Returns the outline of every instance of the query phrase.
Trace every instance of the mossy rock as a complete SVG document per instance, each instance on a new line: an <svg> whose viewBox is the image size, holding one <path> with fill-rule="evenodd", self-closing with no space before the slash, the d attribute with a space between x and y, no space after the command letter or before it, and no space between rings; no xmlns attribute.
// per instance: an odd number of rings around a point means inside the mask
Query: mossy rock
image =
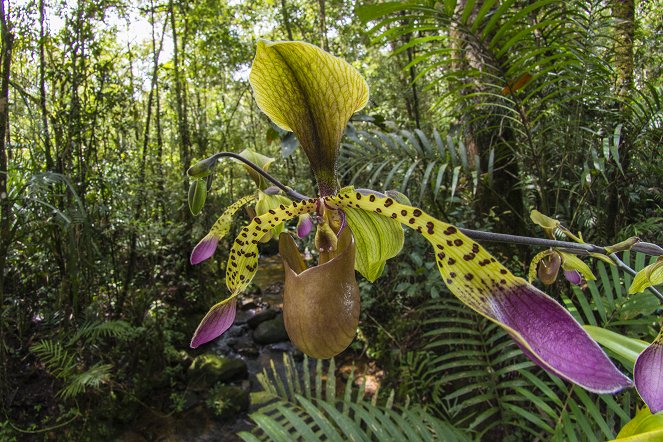
<svg viewBox="0 0 663 442"><path fill-rule="evenodd" d="M239 359L232 359L226 358L213 354L204 354L196 357L191 364L187 372L187 376L189 380L189 387L193 390L206 390L210 388L215 384L219 382L228 382L240 379L245 379L248 374L247 366L245 362Z"/></svg>
<svg viewBox="0 0 663 442"><path fill-rule="evenodd" d="M243 412L247 411L250 405L250 396L248 391L238 387L217 384L209 393L208 399L206 401L206 405L213 415L223 420L229 419Z"/></svg>

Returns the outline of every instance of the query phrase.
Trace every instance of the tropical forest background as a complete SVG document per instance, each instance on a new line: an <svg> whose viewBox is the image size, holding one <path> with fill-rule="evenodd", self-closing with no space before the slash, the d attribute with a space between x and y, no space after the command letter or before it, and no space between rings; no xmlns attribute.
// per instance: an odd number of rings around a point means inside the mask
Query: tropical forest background
<svg viewBox="0 0 663 442"><path fill-rule="evenodd" d="M255 188L242 167L231 161L219 161L203 216L192 216L187 203L189 166L217 152L251 149L276 159L269 172L301 193L315 195L314 180L295 138L272 125L256 106L247 78L258 39L310 41L353 64L370 85L370 104L348 124L338 166L344 184L380 190L397 189L435 217L462 227L537 237L544 234L528 217L533 208L553 217L592 244L609 245L633 236L663 245L663 3L654 0L477 0L396 2L320 0L95 0L3 0L1 4L0 103L0 394L0 440L237 440L274 439L447 440L612 440L643 403L633 389L614 395L594 395L546 373L525 357L501 328L467 309L448 292L435 269L434 255L422 238L406 232L406 246L375 283L361 281L362 311L358 335L351 347L332 361L311 361L288 344L279 323L281 278L275 241L260 248L268 263L240 304L236 325L218 341L192 351L188 344L198 322L210 306L225 296L224 272L228 246L249 215L241 213L213 259L196 267L189 265L189 252L227 206ZM545 288L583 324L598 325L650 343L658 333L659 300L649 292L627 296L631 276L598 260L587 260L598 279L575 288L563 280ZM538 248L486 242L487 248L518 275L524 276ZM637 270L651 262L645 254L624 252L622 259Z"/></svg>

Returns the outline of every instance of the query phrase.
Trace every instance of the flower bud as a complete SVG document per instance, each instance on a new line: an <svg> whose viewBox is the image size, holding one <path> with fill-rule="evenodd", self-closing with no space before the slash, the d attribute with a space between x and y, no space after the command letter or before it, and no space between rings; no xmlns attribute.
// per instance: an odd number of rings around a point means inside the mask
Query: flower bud
<svg viewBox="0 0 663 442"><path fill-rule="evenodd" d="M213 168L216 163L217 159L213 156L200 161L194 165L190 167L187 171L187 176L194 178L202 178L206 176L211 174Z"/></svg>
<svg viewBox="0 0 663 442"><path fill-rule="evenodd" d="M313 223L309 214L305 214L300 216L299 215L299 220L297 226L297 234L299 238L303 238L309 235L313 227Z"/></svg>

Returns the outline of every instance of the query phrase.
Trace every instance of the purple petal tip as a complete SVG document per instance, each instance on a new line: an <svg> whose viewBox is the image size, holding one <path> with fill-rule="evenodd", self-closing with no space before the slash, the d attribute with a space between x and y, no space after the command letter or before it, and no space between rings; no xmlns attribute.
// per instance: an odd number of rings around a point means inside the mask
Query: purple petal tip
<svg viewBox="0 0 663 442"><path fill-rule="evenodd" d="M511 333L522 350L541 367L592 392L601 393L613 393L632 385L631 381L618 370L599 346L573 317L555 300L529 284L524 284L504 290L492 306L492 312L495 318L517 334Z"/></svg>
<svg viewBox="0 0 663 442"><path fill-rule="evenodd" d="M663 340L662 335L641 353L636 360L634 368L634 377L636 388L643 400L648 406L652 414L663 411Z"/></svg>
<svg viewBox="0 0 663 442"><path fill-rule="evenodd" d="M212 307L200 323L195 332L190 344L191 348L195 348L212 340L224 333L234 322L236 311L236 298L232 298L231 300L219 303Z"/></svg>
<svg viewBox="0 0 663 442"><path fill-rule="evenodd" d="M218 237L208 235L201 240L194 248L191 254L190 261L192 265L196 265L205 260L210 258L214 253L217 247L218 243Z"/></svg>

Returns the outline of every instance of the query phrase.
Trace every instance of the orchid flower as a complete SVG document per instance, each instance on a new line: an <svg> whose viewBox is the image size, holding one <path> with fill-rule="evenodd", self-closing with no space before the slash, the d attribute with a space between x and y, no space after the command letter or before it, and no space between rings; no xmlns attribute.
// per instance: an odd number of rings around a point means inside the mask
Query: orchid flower
<svg viewBox="0 0 663 442"><path fill-rule="evenodd" d="M256 272L258 264L258 244L264 236L285 221L313 214L317 221L315 243L320 255L318 265L307 269L291 236L284 232L279 235L279 249L285 266L284 319L288 335L299 349L317 358L330 358L346 348L353 340L359 321L359 291L355 277L355 270L371 281L380 276L386 262L403 248L403 226L413 229L430 242L441 277L451 292L470 308L502 327L529 358L549 372L597 393L613 393L632 385L632 381L619 371L597 343L559 303L523 279L514 275L479 244L452 225L436 219L397 195L351 188L338 189L336 166L341 137L352 114L364 107L368 99L368 85L351 65L313 45L301 42L275 42L259 41L249 80L258 106L276 125L295 134L309 161L318 185L319 196L271 206L266 212L257 215L242 229L232 245L226 267L226 284L231 294L211 308L198 327L190 343L194 348L222 334L234 322L236 297L246 289ZM657 346L641 360L645 371L660 370L661 348ZM218 232L204 238L194 251L197 258L208 258ZM574 257L559 255L560 262L572 262ZM650 389L651 379L643 388Z"/></svg>

